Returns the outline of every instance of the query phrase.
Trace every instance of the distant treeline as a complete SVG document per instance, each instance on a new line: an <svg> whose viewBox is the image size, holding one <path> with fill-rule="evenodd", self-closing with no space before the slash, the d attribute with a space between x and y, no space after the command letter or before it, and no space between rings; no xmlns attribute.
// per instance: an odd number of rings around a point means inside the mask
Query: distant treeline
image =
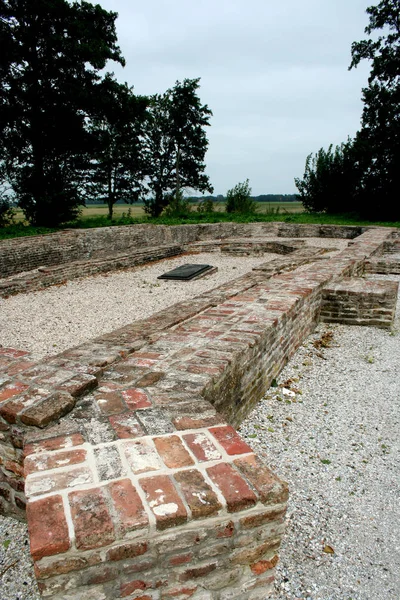
<svg viewBox="0 0 400 600"><path fill-rule="evenodd" d="M257 202L291 202L298 201L298 197L294 194L265 194L263 195L255 196L251 196L251 199ZM221 195L214 196L190 197L190 202L195 202L210 199L217 202L225 202L227 197Z"/></svg>
<svg viewBox="0 0 400 600"><path fill-rule="evenodd" d="M267 195L251 196L251 199L257 202L290 202L299 201L298 197L294 194L265 194ZM206 200L210 199L215 202L226 202L226 197L222 195L212 196L192 196L188 199L191 203L195 203ZM91 200L86 200L86 204L96 204L99 202L95 199L89 199ZM124 204L124 200L118 200L115 204ZM135 204L143 204L141 201Z"/></svg>

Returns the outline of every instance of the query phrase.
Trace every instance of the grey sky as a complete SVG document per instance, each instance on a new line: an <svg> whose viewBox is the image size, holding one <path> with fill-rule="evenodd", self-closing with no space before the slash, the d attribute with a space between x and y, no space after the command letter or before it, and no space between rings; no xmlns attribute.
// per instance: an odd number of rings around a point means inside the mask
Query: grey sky
<svg viewBox="0 0 400 600"><path fill-rule="evenodd" d="M119 80L129 82L138 94L162 93L179 79L201 77L200 99L213 111L211 126L207 131L210 144L206 157L207 169L216 194L223 193L238 182L249 178L254 194L295 192L294 177L303 175L306 156L322 147L343 142L359 128L362 107L360 91L367 81L370 65L364 64L349 72L351 42L364 39L364 28L369 20L365 10L374 0L146 0L98 0L104 8L118 12L117 27L119 43L127 64L124 69L114 66L115 73Z"/></svg>

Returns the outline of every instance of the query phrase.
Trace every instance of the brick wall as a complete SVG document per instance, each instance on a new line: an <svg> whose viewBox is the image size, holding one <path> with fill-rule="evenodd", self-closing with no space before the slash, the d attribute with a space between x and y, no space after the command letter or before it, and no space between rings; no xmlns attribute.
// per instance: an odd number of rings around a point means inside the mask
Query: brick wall
<svg viewBox="0 0 400 600"><path fill-rule="evenodd" d="M341 323L351 325L368 325L383 328L390 328L394 321L398 289L398 282L390 281L371 281L360 279L345 278L337 282L332 283L326 286L323 291L320 317L323 322Z"/></svg>
<svg viewBox="0 0 400 600"><path fill-rule="evenodd" d="M68 230L46 235L0 241L0 277L7 277L20 272L29 271L45 266L58 265L93 258L106 258L116 254L126 254L147 247L177 244L187 244L201 240L220 239L232 237L260 237L271 236L294 237L330 237L353 238L360 234L366 228L311 225L299 225L279 223L238 224L234 223L216 223L216 224L169 226L138 225L81 230Z"/></svg>
<svg viewBox="0 0 400 600"><path fill-rule="evenodd" d="M0 388L1 475L2 507L22 516L24 474L31 545L38 582L44 596L55 600L127 598L131 599L254 600L270 594L283 526L287 488L257 457L233 429L261 397L272 380L318 320L324 288L344 278L361 274L366 258L377 252L392 231L378 228L368 230L335 258L319 260L301 249L236 280L142 322L130 325L35 365L25 355L0 348L3 382Z"/></svg>

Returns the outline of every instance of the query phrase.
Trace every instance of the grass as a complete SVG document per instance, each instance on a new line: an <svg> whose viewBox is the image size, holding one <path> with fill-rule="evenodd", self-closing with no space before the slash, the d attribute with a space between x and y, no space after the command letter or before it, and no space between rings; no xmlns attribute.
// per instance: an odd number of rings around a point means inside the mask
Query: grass
<svg viewBox="0 0 400 600"><path fill-rule="evenodd" d="M107 217L107 205L91 205L83 208L81 215L75 222L69 223L62 228L87 228L148 223L170 225L202 223L233 222L269 222L278 221L294 223L346 225L365 226L372 225L400 227L400 222L392 223L388 222L360 220L357 215L351 214L330 215L317 213L305 213L300 202L282 203L258 203L257 212L252 215L241 215L224 212L224 203L216 203L216 211L212 213L199 213L195 208L184 217L166 217L162 216L156 219L151 219L145 214L143 205L135 205L117 204L114 208L114 216L111 222ZM17 210L16 223L0 229L0 239L4 239L25 236L40 235L56 231L56 229L29 226L24 220L22 211Z"/></svg>

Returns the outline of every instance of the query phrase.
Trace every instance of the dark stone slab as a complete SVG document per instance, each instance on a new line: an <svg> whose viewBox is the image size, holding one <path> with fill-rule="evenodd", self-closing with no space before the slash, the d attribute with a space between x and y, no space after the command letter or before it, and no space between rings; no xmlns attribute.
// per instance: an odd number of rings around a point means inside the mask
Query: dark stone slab
<svg viewBox="0 0 400 600"><path fill-rule="evenodd" d="M184 264L158 277L158 279L186 280L190 280L201 275L205 274L213 268L211 265L197 264Z"/></svg>

